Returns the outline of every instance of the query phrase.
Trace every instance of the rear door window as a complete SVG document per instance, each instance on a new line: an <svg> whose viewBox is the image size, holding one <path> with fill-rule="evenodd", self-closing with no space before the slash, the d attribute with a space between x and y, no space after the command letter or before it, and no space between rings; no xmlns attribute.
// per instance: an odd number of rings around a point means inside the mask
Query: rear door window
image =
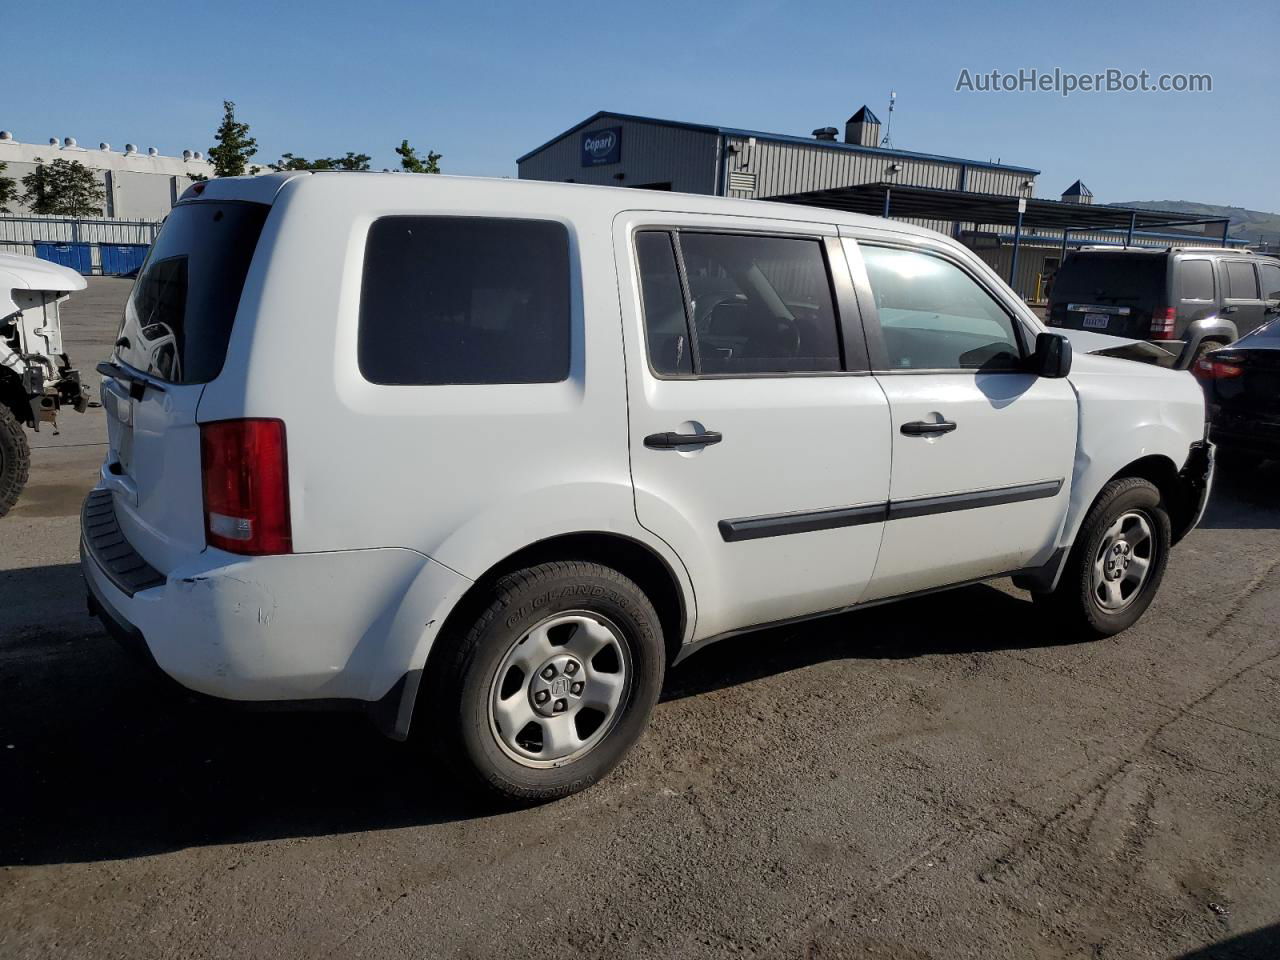
<svg viewBox="0 0 1280 960"><path fill-rule="evenodd" d="M1215 296L1213 268L1210 260L1204 259L1182 260L1179 265L1180 283L1180 296L1182 300L1213 301Z"/></svg>
<svg viewBox="0 0 1280 960"><path fill-rule="evenodd" d="M1231 299L1260 300L1258 280L1252 263L1241 261L1225 261L1225 297Z"/></svg>
<svg viewBox="0 0 1280 960"><path fill-rule="evenodd" d="M684 232L679 235L696 337L699 372L710 374L738 374L840 371L842 363L834 302L822 244L818 239Z"/></svg>
<svg viewBox="0 0 1280 960"><path fill-rule="evenodd" d="M1258 263L1258 270L1261 281L1263 298L1267 300L1280 300L1280 264Z"/></svg>
<svg viewBox="0 0 1280 960"><path fill-rule="evenodd" d="M570 280L568 232L564 225L553 221L438 216L395 216L378 219L370 228L366 248L358 330L358 363L363 376L373 383L393 385L488 384L555 382L568 378L570 359Z"/></svg>
<svg viewBox="0 0 1280 960"><path fill-rule="evenodd" d="M177 205L167 218L140 272L126 306L117 339L116 356L123 363L165 381L180 384L203 384L215 378L222 369L245 278L270 207L253 203L200 201Z"/></svg>

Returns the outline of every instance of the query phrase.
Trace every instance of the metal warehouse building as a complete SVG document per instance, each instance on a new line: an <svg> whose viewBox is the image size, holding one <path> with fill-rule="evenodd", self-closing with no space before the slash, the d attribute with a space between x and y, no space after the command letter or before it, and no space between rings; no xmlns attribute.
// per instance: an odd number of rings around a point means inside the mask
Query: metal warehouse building
<svg viewBox="0 0 1280 960"><path fill-rule="evenodd" d="M865 105L846 120L843 132L834 127L818 128L808 137L689 123L600 111L517 159L519 178L665 190L826 206L903 219L959 238L1002 274L1023 296L1039 296L1045 276L1055 269L1067 247L1090 243L1123 243L1164 247L1173 239L1202 237L1206 235L1157 233L1153 229L1211 224L1222 229L1225 222L1151 211L1090 206L1091 193L1077 180L1059 200L1032 200L1039 171L1028 167L881 147L881 123ZM1225 228L1213 240L1225 243Z"/></svg>

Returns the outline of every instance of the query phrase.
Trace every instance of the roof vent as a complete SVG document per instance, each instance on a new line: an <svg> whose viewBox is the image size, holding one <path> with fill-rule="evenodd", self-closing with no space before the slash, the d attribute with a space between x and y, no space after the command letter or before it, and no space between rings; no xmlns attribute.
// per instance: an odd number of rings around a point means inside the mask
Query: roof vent
<svg viewBox="0 0 1280 960"><path fill-rule="evenodd" d="M110 151L110 144L104 141L100 143L99 149L103 151Z"/></svg>
<svg viewBox="0 0 1280 960"><path fill-rule="evenodd" d="M878 146L880 141L880 121L870 109L864 105L846 121L844 142L851 144L866 146Z"/></svg>
<svg viewBox="0 0 1280 960"><path fill-rule="evenodd" d="M1064 202L1088 205L1092 203L1093 195L1091 191L1080 180L1076 180L1061 196L1061 200Z"/></svg>
<svg viewBox="0 0 1280 960"><path fill-rule="evenodd" d="M159 156L159 152L157 148L153 146L148 148L147 152L148 156L154 157Z"/></svg>
<svg viewBox="0 0 1280 960"><path fill-rule="evenodd" d="M56 147L59 145L59 140L55 137L50 137L48 143L49 145Z"/></svg>
<svg viewBox="0 0 1280 960"><path fill-rule="evenodd" d="M825 127L812 130L812 134L816 139L826 141L835 141L837 137L838 131L836 127Z"/></svg>
<svg viewBox="0 0 1280 960"><path fill-rule="evenodd" d="M125 145L124 152L126 156L131 156L136 155L138 147L132 143L126 143Z"/></svg>
<svg viewBox="0 0 1280 960"><path fill-rule="evenodd" d="M185 149L182 154L183 159L188 161L193 159L193 154L191 150Z"/></svg>
<svg viewBox="0 0 1280 960"><path fill-rule="evenodd" d="M10 131L6 130L0 130L0 141L7 141L13 139L13 135Z"/></svg>
<svg viewBox="0 0 1280 960"><path fill-rule="evenodd" d="M75 138L69 136L64 138L63 145L66 148L73 148L77 147L77 142Z"/></svg>
<svg viewBox="0 0 1280 960"><path fill-rule="evenodd" d="M193 154L193 158L198 161L203 161L204 159L202 152L197 150Z"/></svg>

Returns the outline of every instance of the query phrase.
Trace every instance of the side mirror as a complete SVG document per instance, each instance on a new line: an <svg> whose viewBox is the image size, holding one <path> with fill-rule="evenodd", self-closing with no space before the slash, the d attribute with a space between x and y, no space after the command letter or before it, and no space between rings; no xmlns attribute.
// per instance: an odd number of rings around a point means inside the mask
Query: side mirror
<svg viewBox="0 0 1280 960"><path fill-rule="evenodd" d="M1069 339L1058 334L1043 332L1037 335L1034 355L1031 359L1032 372L1041 377L1054 379L1065 378L1070 372L1072 365L1072 349Z"/></svg>

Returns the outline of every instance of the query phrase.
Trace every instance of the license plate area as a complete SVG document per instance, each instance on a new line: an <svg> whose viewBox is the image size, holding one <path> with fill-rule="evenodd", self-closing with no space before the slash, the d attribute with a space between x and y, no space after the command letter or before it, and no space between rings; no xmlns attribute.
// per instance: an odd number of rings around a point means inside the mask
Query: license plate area
<svg viewBox="0 0 1280 960"><path fill-rule="evenodd" d="M1105 329L1109 325L1111 317L1107 314L1099 313L1085 313L1083 320L1083 326L1087 328L1100 328Z"/></svg>
<svg viewBox="0 0 1280 960"><path fill-rule="evenodd" d="M129 475L132 457L134 416L133 401L126 391L122 390L112 382L104 380L101 392L102 402L108 418L108 433L111 459L119 465L118 473Z"/></svg>

